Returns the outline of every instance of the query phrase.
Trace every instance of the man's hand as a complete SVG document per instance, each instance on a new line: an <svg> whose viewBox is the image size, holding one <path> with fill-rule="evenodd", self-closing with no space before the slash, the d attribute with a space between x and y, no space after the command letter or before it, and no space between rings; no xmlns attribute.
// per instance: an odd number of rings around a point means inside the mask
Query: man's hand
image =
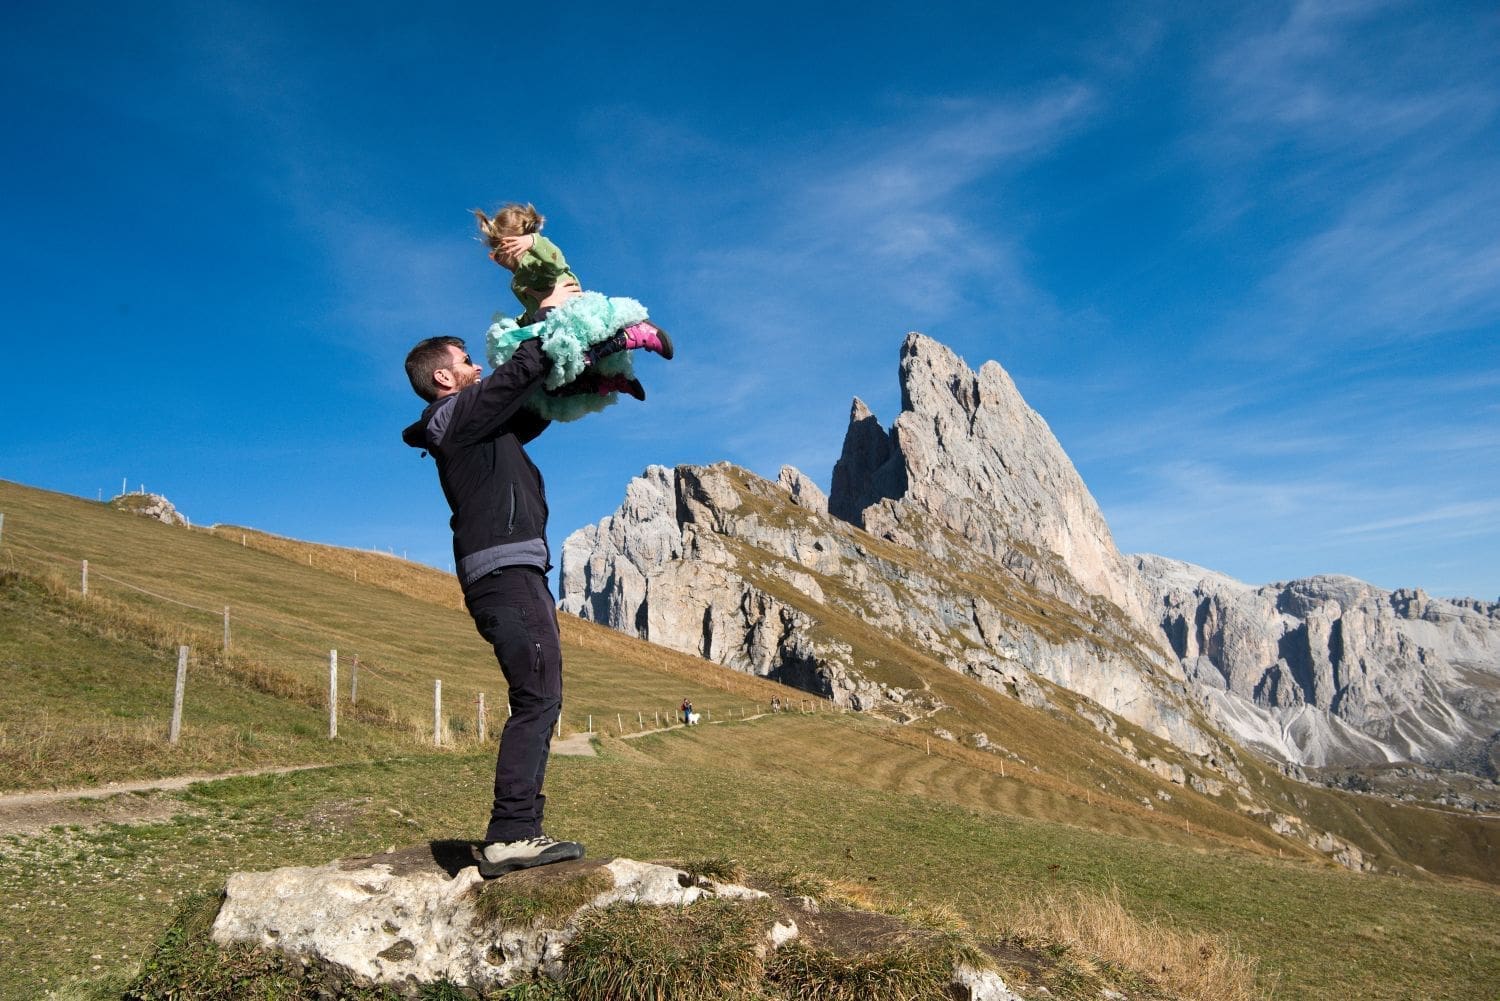
<svg viewBox="0 0 1500 1001"><path fill-rule="evenodd" d="M548 290L534 290L539 297L538 308L557 306L581 294L581 288L575 279L567 278Z"/></svg>

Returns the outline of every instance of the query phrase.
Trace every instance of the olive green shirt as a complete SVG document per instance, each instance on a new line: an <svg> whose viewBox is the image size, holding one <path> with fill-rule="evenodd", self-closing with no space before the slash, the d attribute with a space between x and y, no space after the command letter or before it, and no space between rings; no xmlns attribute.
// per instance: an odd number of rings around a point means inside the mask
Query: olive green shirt
<svg viewBox="0 0 1500 1001"><path fill-rule="evenodd" d="M533 245L520 257L511 282L512 291L526 310L517 321L522 327L536 321L535 315L541 300L561 281L568 277L582 285L569 267L560 249L546 237L536 233Z"/></svg>

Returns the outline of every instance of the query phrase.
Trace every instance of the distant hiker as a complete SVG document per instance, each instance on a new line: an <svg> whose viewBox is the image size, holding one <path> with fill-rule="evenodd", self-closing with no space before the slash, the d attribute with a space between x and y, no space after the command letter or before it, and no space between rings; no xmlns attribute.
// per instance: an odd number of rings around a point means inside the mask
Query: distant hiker
<svg viewBox="0 0 1500 1001"><path fill-rule="evenodd" d="M778 697L774 697L771 701L771 707L773 714L781 711L781 701Z"/></svg>
<svg viewBox="0 0 1500 1001"><path fill-rule="evenodd" d="M473 209L482 239L493 262L512 272L511 290L525 309L515 320L497 314L487 334L490 363L502 364L522 341L538 337L555 364L545 383L547 392L534 398L529 405L544 417L569 421L609 405L620 391L644 401L646 392L633 375L632 363L624 348L645 348L671 360L674 346L668 334L649 321L644 306L633 299L584 292L558 246L539 234L546 219L530 204L509 203L491 216Z"/></svg>
<svg viewBox="0 0 1500 1001"><path fill-rule="evenodd" d="M523 448L550 424L524 405L539 389L554 365L536 338L520 344L508 361L485 378L457 337L432 337L415 345L404 362L413 390L428 403L419 420L403 430L403 441L433 456L452 517L455 566L467 606L481 635L492 645L509 689L510 718L504 726L497 758L491 812L479 869L484 877L583 856L583 845L549 838L542 829L545 800L542 791L551 738L561 707L562 662L555 607L545 574L551 567L546 535L547 508L542 477Z"/></svg>
<svg viewBox="0 0 1500 1001"><path fill-rule="evenodd" d="M680 707L681 715L684 725L692 725L694 713L692 702L685 698Z"/></svg>

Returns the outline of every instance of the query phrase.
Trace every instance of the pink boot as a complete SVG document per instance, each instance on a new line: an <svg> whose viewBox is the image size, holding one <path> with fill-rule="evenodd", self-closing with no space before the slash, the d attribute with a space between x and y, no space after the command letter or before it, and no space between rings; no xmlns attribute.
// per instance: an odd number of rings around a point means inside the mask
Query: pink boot
<svg viewBox="0 0 1500 1001"><path fill-rule="evenodd" d="M595 344L584 353L584 360L586 367L592 367L599 361L621 351L643 349L660 354L665 359L671 359L673 355L673 346L669 335L659 327L648 321L641 321L621 329L605 340Z"/></svg>
<svg viewBox="0 0 1500 1001"><path fill-rule="evenodd" d="M626 327L621 331L625 336L625 348L630 349L643 349L656 353L669 360L674 356L673 345L668 333L649 321L642 321Z"/></svg>
<svg viewBox="0 0 1500 1001"><path fill-rule="evenodd" d="M636 379L620 375L600 376L597 391L598 395L603 396L618 392L622 392L642 402L646 399L646 395L643 385Z"/></svg>

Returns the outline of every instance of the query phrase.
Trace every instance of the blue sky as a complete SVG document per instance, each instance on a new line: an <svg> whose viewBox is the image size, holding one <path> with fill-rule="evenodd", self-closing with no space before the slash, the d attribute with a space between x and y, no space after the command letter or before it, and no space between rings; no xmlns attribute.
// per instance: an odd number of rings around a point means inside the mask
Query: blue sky
<svg viewBox="0 0 1500 1001"><path fill-rule="evenodd" d="M898 411L897 347L913 328L949 344L973 366L998 359L1074 458L1126 552L1161 552L1257 583L1325 572L1494 600L1500 586L1500 14L1487 3L762 5L572 4L510 20L511 4L12 4L0 46L6 156L0 163L6 323L0 477L92 498L139 485L164 493L197 523L239 523L301 538L392 551L448 567L447 515L431 468L397 438L420 408L400 370L411 342L441 332L478 340L493 310L513 310L505 279L474 243L468 208L533 200L588 288L641 298L678 340L678 359L639 362L651 399L548 431L532 451L548 478L554 540L616 508L628 479L648 465L733 461L769 477L790 462L827 487L855 394L888 425Z"/></svg>

